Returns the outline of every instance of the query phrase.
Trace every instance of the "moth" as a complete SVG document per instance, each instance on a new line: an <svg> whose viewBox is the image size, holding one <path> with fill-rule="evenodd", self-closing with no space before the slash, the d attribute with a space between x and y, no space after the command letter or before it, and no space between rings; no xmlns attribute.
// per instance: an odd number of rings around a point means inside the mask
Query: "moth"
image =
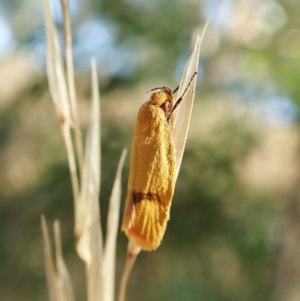
<svg viewBox="0 0 300 301"><path fill-rule="evenodd" d="M181 97L175 102L174 94L178 88L173 91L167 87L159 87L150 90L151 94L150 99L141 106L138 113L132 143L131 160L127 192L122 225L122 229L130 240L132 241L143 250L151 251L156 249L160 244L164 235L169 217L171 203L174 191L176 178L175 174L176 166L176 151L173 140L172 131L172 119L175 109L177 109L190 85L197 73L195 72Z"/></svg>

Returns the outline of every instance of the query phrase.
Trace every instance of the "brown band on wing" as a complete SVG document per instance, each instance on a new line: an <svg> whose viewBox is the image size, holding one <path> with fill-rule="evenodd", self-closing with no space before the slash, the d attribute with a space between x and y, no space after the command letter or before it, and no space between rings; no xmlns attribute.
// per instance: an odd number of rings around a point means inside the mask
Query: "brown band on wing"
<svg viewBox="0 0 300 301"><path fill-rule="evenodd" d="M158 194L157 193L153 193L149 192L150 193L133 192L133 199L134 203L137 203L143 201L141 200L146 200L151 201L160 202L160 199Z"/></svg>

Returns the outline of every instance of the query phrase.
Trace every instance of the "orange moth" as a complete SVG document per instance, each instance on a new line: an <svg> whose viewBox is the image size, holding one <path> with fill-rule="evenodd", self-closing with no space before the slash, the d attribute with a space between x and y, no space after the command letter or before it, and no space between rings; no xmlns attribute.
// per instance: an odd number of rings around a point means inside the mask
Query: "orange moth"
<svg viewBox="0 0 300 301"><path fill-rule="evenodd" d="M122 229L131 241L143 250L151 251L156 249L161 243L169 217L170 208L176 180L176 150L174 144L172 130L172 119L174 110L178 107L196 74L195 72L180 98L175 102L173 94L177 89L174 91L166 87L161 87L152 89L150 99L142 105L138 113L132 142L131 161L127 193L122 225Z"/></svg>

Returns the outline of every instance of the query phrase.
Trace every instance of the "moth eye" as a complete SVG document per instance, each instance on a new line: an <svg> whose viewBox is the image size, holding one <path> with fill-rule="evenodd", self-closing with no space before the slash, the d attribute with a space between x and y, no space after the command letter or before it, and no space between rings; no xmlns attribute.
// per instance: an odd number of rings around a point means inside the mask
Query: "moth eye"
<svg viewBox="0 0 300 301"><path fill-rule="evenodd" d="M172 106L170 101L168 100L166 101L160 106L163 111L164 111L166 119L169 120L172 110Z"/></svg>

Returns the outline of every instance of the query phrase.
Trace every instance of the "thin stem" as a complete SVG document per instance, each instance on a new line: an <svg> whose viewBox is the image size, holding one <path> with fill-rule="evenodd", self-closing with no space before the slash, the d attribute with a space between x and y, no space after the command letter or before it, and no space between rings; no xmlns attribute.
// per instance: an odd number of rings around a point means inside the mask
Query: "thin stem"
<svg viewBox="0 0 300 301"><path fill-rule="evenodd" d="M47 224L46 219L44 215L42 215L41 218L41 224L43 236L44 253L45 259L45 264L46 274L47 284L48 288L49 300L59 300L59 293L57 288L56 275L53 259L51 242L50 238Z"/></svg>
<svg viewBox="0 0 300 301"><path fill-rule="evenodd" d="M127 252L127 257L126 262L122 276L121 281L119 295L119 301L125 301L126 290L129 277L130 274L135 261L137 257L137 255L129 254Z"/></svg>
<svg viewBox="0 0 300 301"><path fill-rule="evenodd" d="M119 296L118 301L125 301L126 291L128 281L132 268L141 249L137 246L131 241L129 241L128 245L126 262L125 265L122 276L120 285Z"/></svg>
<svg viewBox="0 0 300 301"><path fill-rule="evenodd" d="M68 0L60 0L61 5L63 14L64 37L66 49L66 63L67 81L72 117L74 122L75 136L75 141L78 158L79 166L79 173L81 177L83 165L83 151L82 136L80 127L80 123L78 117L77 98L76 94L74 76L73 56L72 51L72 39L70 21L70 17Z"/></svg>
<svg viewBox="0 0 300 301"><path fill-rule="evenodd" d="M74 197L75 211L76 209L77 203L79 195L79 180L78 178L76 164L74 150L69 126L65 123L63 123L62 125L61 123L62 129L62 131L66 148L69 165L72 187Z"/></svg>

